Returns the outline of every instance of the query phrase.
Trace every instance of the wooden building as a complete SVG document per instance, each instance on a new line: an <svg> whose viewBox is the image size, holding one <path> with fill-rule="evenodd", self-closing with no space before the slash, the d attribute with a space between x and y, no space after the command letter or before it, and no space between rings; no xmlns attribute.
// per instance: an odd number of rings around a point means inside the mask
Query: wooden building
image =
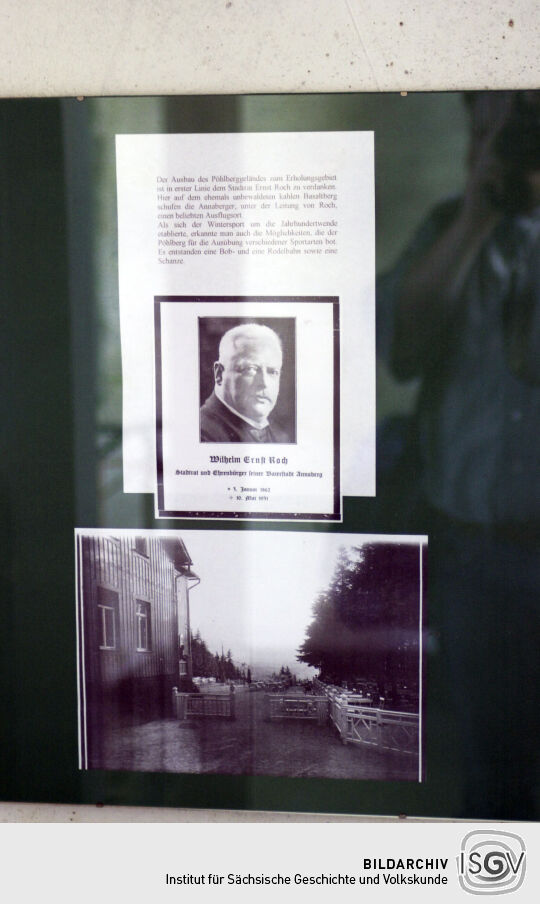
<svg viewBox="0 0 540 904"><path fill-rule="evenodd" d="M79 699L81 766L85 768L99 767L103 748L108 733L122 726L170 715L172 688L190 689L192 685L190 645L189 590L200 581L191 569L192 561L181 538L153 533L122 532L117 536L77 531Z"/></svg>

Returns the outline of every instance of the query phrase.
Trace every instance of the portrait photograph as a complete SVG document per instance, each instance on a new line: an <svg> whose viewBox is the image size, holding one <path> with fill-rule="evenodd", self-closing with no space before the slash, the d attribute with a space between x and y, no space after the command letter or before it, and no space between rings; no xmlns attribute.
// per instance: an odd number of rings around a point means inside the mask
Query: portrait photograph
<svg viewBox="0 0 540 904"><path fill-rule="evenodd" d="M226 517L291 520L341 520L340 448L340 301L338 296L156 296L155 301L155 334L156 518Z"/></svg>
<svg viewBox="0 0 540 904"><path fill-rule="evenodd" d="M199 319L200 398L201 402L200 442L296 443L296 407L295 320L291 318L203 318Z"/></svg>

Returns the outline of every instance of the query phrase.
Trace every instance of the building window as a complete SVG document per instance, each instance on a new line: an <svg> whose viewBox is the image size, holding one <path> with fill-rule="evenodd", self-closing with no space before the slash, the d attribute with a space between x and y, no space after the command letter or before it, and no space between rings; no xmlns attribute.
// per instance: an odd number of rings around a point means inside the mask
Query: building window
<svg viewBox="0 0 540 904"><path fill-rule="evenodd" d="M136 537L134 541L134 548L137 553L144 556L148 557L148 552L147 539L143 537Z"/></svg>
<svg viewBox="0 0 540 904"><path fill-rule="evenodd" d="M135 614L136 620L136 647L137 651L151 651L151 612L150 603L136 599L136 610Z"/></svg>
<svg viewBox="0 0 540 904"><path fill-rule="evenodd" d="M187 664L185 660L179 660L179 674L182 676L187 674Z"/></svg>
<svg viewBox="0 0 540 904"><path fill-rule="evenodd" d="M98 587L98 631L99 649L106 650L115 650L117 647L117 623L118 601L118 593L104 588Z"/></svg>

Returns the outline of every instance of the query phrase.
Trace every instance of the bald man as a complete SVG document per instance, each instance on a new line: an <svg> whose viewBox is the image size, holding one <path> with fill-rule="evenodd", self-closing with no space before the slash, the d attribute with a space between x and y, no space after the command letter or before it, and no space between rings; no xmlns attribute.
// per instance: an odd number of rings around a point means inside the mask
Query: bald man
<svg viewBox="0 0 540 904"><path fill-rule="evenodd" d="M283 430L268 420L278 399L282 361L281 341L275 332L267 326L253 323L234 327L223 335L219 348L219 360L214 363L214 391L201 408L200 419L201 442L287 443L291 441Z"/></svg>

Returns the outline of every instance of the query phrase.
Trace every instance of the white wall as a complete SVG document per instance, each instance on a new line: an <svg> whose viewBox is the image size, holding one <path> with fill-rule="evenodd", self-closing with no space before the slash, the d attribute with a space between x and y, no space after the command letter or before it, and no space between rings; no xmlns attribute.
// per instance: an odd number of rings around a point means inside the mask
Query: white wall
<svg viewBox="0 0 540 904"><path fill-rule="evenodd" d="M398 0L227 0L92 0L80 4L67 0L26 0L21 4L0 0L0 96L112 95L117 94L355 91L360 90L380 91L479 88L532 87L538 86L539 19L535 0L417 0L414 5Z"/></svg>

